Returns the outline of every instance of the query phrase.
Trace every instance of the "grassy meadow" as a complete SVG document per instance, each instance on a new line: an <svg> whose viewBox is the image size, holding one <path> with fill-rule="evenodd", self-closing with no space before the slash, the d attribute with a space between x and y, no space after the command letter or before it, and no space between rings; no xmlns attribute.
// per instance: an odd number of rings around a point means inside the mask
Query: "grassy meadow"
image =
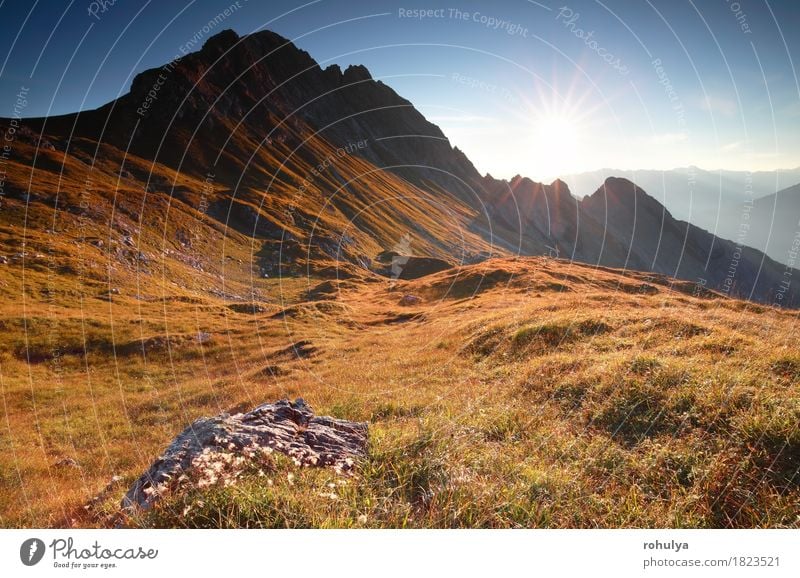
<svg viewBox="0 0 800 578"><path fill-rule="evenodd" d="M492 260L412 281L311 279L301 276L253 281L260 297L246 306L167 287L150 287L151 299L135 298L126 293L100 296L82 286L59 285L54 296L22 290L22 282L45 284L47 271L33 272L34 280L5 276L6 291L26 298L1 304L0 391L5 419L0 436L0 526L289 527L800 527L800 353L797 346L797 314L697 292L690 284L539 258ZM298 468L281 456L264 456L233 483L182 491L163 500L152 511L130 518L118 517L120 496L178 432L200 416L244 410L285 397L304 397L319 414L369 422L369 452L349 477L324 469ZM410 293L423 302L404 307L399 300Z"/></svg>

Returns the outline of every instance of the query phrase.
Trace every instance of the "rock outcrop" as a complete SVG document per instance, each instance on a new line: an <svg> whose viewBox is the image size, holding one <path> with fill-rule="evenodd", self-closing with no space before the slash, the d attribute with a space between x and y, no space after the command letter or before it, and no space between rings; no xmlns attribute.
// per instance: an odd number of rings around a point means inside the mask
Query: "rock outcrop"
<svg viewBox="0 0 800 578"><path fill-rule="evenodd" d="M344 472L352 469L355 459L365 453L367 442L367 424L314 415L310 406L302 398L292 402L285 400L259 406L249 412L231 415L222 414L215 417L198 419L176 437L166 450L132 486L123 499L122 506L129 511L139 508L146 509L153 505L166 489L189 471L200 460L206 459L215 453L252 455L255 450L276 451L291 457L301 466L328 466Z"/></svg>

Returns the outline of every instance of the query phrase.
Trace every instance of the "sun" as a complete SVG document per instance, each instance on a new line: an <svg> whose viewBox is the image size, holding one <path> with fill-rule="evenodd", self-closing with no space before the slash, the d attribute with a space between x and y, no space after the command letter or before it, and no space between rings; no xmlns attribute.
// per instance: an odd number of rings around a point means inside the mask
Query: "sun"
<svg viewBox="0 0 800 578"><path fill-rule="evenodd" d="M547 115L535 120L534 125L535 138L545 143L548 147L556 149L556 153L570 154L574 154L579 138L579 132L575 120L557 114L555 115Z"/></svg>
<svg viewBox="0 0 800 578"><path fill-rule="evenodd" d="M548 112L541 114L534 114L530 124L528 141L531 158L530 162L535 165L540 173L558 176L570 173L583 164L581 160L581 145L582 135L578 119L569 115L557 112Z"/></svg>
<svg viewBox="0 0 800 578"><path fill-rule="evenodd" d="M514 132L522 137L513 145L517 155L524 154L529 173L547 181L585 171L596 163L598 152L595 147L597 130L604 122L598 122L598 115L602 106L591 99L591 92L580 90L573 84L560 91L554 82L541 82L532 87L513 112L515 125Z"/></svg>

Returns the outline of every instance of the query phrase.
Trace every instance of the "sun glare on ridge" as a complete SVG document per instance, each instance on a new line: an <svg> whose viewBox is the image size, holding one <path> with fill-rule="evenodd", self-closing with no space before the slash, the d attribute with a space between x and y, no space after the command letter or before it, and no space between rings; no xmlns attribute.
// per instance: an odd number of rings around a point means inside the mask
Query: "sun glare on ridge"
<svg viewBox="0 0 800 578"><path fill-rule="evenodd" d="M581 136L580 125L576 119L564 114L556 112L537 115L531 120L527 148L531 163L538 167L542 167L549 173L555 176L571 172L575 167L583 165L580 158Z"/></svg>
<svg viewBox="0 0 800 578"><path fill-rule="evenodd" d="M557 90L553 84L547 83L546 87L538 86L532 98L525 100L515 116L520 125L524 130L525 138L518 144L523 145L530 173L553 178L584 170L591 164L583 152L589 132L587 127L596 108L588 103L589 93L580 94L572 86L562 93Z"/></svg>

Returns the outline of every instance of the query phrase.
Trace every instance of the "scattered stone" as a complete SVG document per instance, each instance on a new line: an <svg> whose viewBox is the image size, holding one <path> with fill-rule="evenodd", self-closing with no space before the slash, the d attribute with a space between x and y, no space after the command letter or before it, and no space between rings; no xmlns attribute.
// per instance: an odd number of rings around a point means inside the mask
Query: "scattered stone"
<svg viewBox="0 0 800 578"><path fill-rule="evenodd" d="M288 373L278 365L272 365L267 365L259 372L261 376L266 377L277 377Z"/></svg>
<svg viewBox="0 0 800 578"><path fill-rule="evenodd" d="M285 399L271 404L264 404L249 412L230 415L224 413L212 418L199 418L176 437L166 450L132 486L122 500L122 507L129 511L150 508L169 485L183 476L200 457L231 452L247 455L248 447L280 452L292 458L298 466L330 466L341 472L352 470L354 459L365 454L367 442L367 424L314 415L310 406L302 398L292 402Z"/></svg>
<svg viewBox="0 0 800 578"><path fill-rule="evenodd" d="M401 254L394 251L384 251L376 256L376 261L384 266L375 269L375 272L394 279L405 280L411 280L443 271L452 268L451 264L441 259L429 257L414 256Z"/></svg>
<svg viewBox="0 0 800 578"><path fill-rule="evenodd" d="M112 296L120 295L120 290L117 288L111 288L98 294L97 298L104 300L111 300Z"/></svg>
<svg viewBox="0 0 800 578"><path fill-rule="evenodd" d="M400 299L399 304L402 306L411 306L418 305L422 302L421 298L415 295L410 294L406 294Z"/></svg>
<svg viewBox="0 0 800 578"><path fill-rule="evenodd" d="M67 457L68 458L63 458L57 461L54 465L54 467L61 468L80 468L79 463L75 459Z"/></svg>
<svg viewBox="0 0 800 578"><path fill-rule="evenodd" d="M357 255L355 259L356 264L364 269L371 270L373 266L373 260L365 255Z"/></svg>
<svg viewBox="0 0 800 578"><path fill-rule="evenodd" d="M176 239L180 245L184 248L192 248L192 241L191 234L183 229L178 229L176 232Z"/></svg>
<svg viewBox="0 0 800 578"><path fill-rule="evenodd" d="M270 357L275 358L298 359L304 359L313 356L319 352L319 348L313 345L313 343L309 340L301 340L296 342L295 342L270 354Z"/></svg>

